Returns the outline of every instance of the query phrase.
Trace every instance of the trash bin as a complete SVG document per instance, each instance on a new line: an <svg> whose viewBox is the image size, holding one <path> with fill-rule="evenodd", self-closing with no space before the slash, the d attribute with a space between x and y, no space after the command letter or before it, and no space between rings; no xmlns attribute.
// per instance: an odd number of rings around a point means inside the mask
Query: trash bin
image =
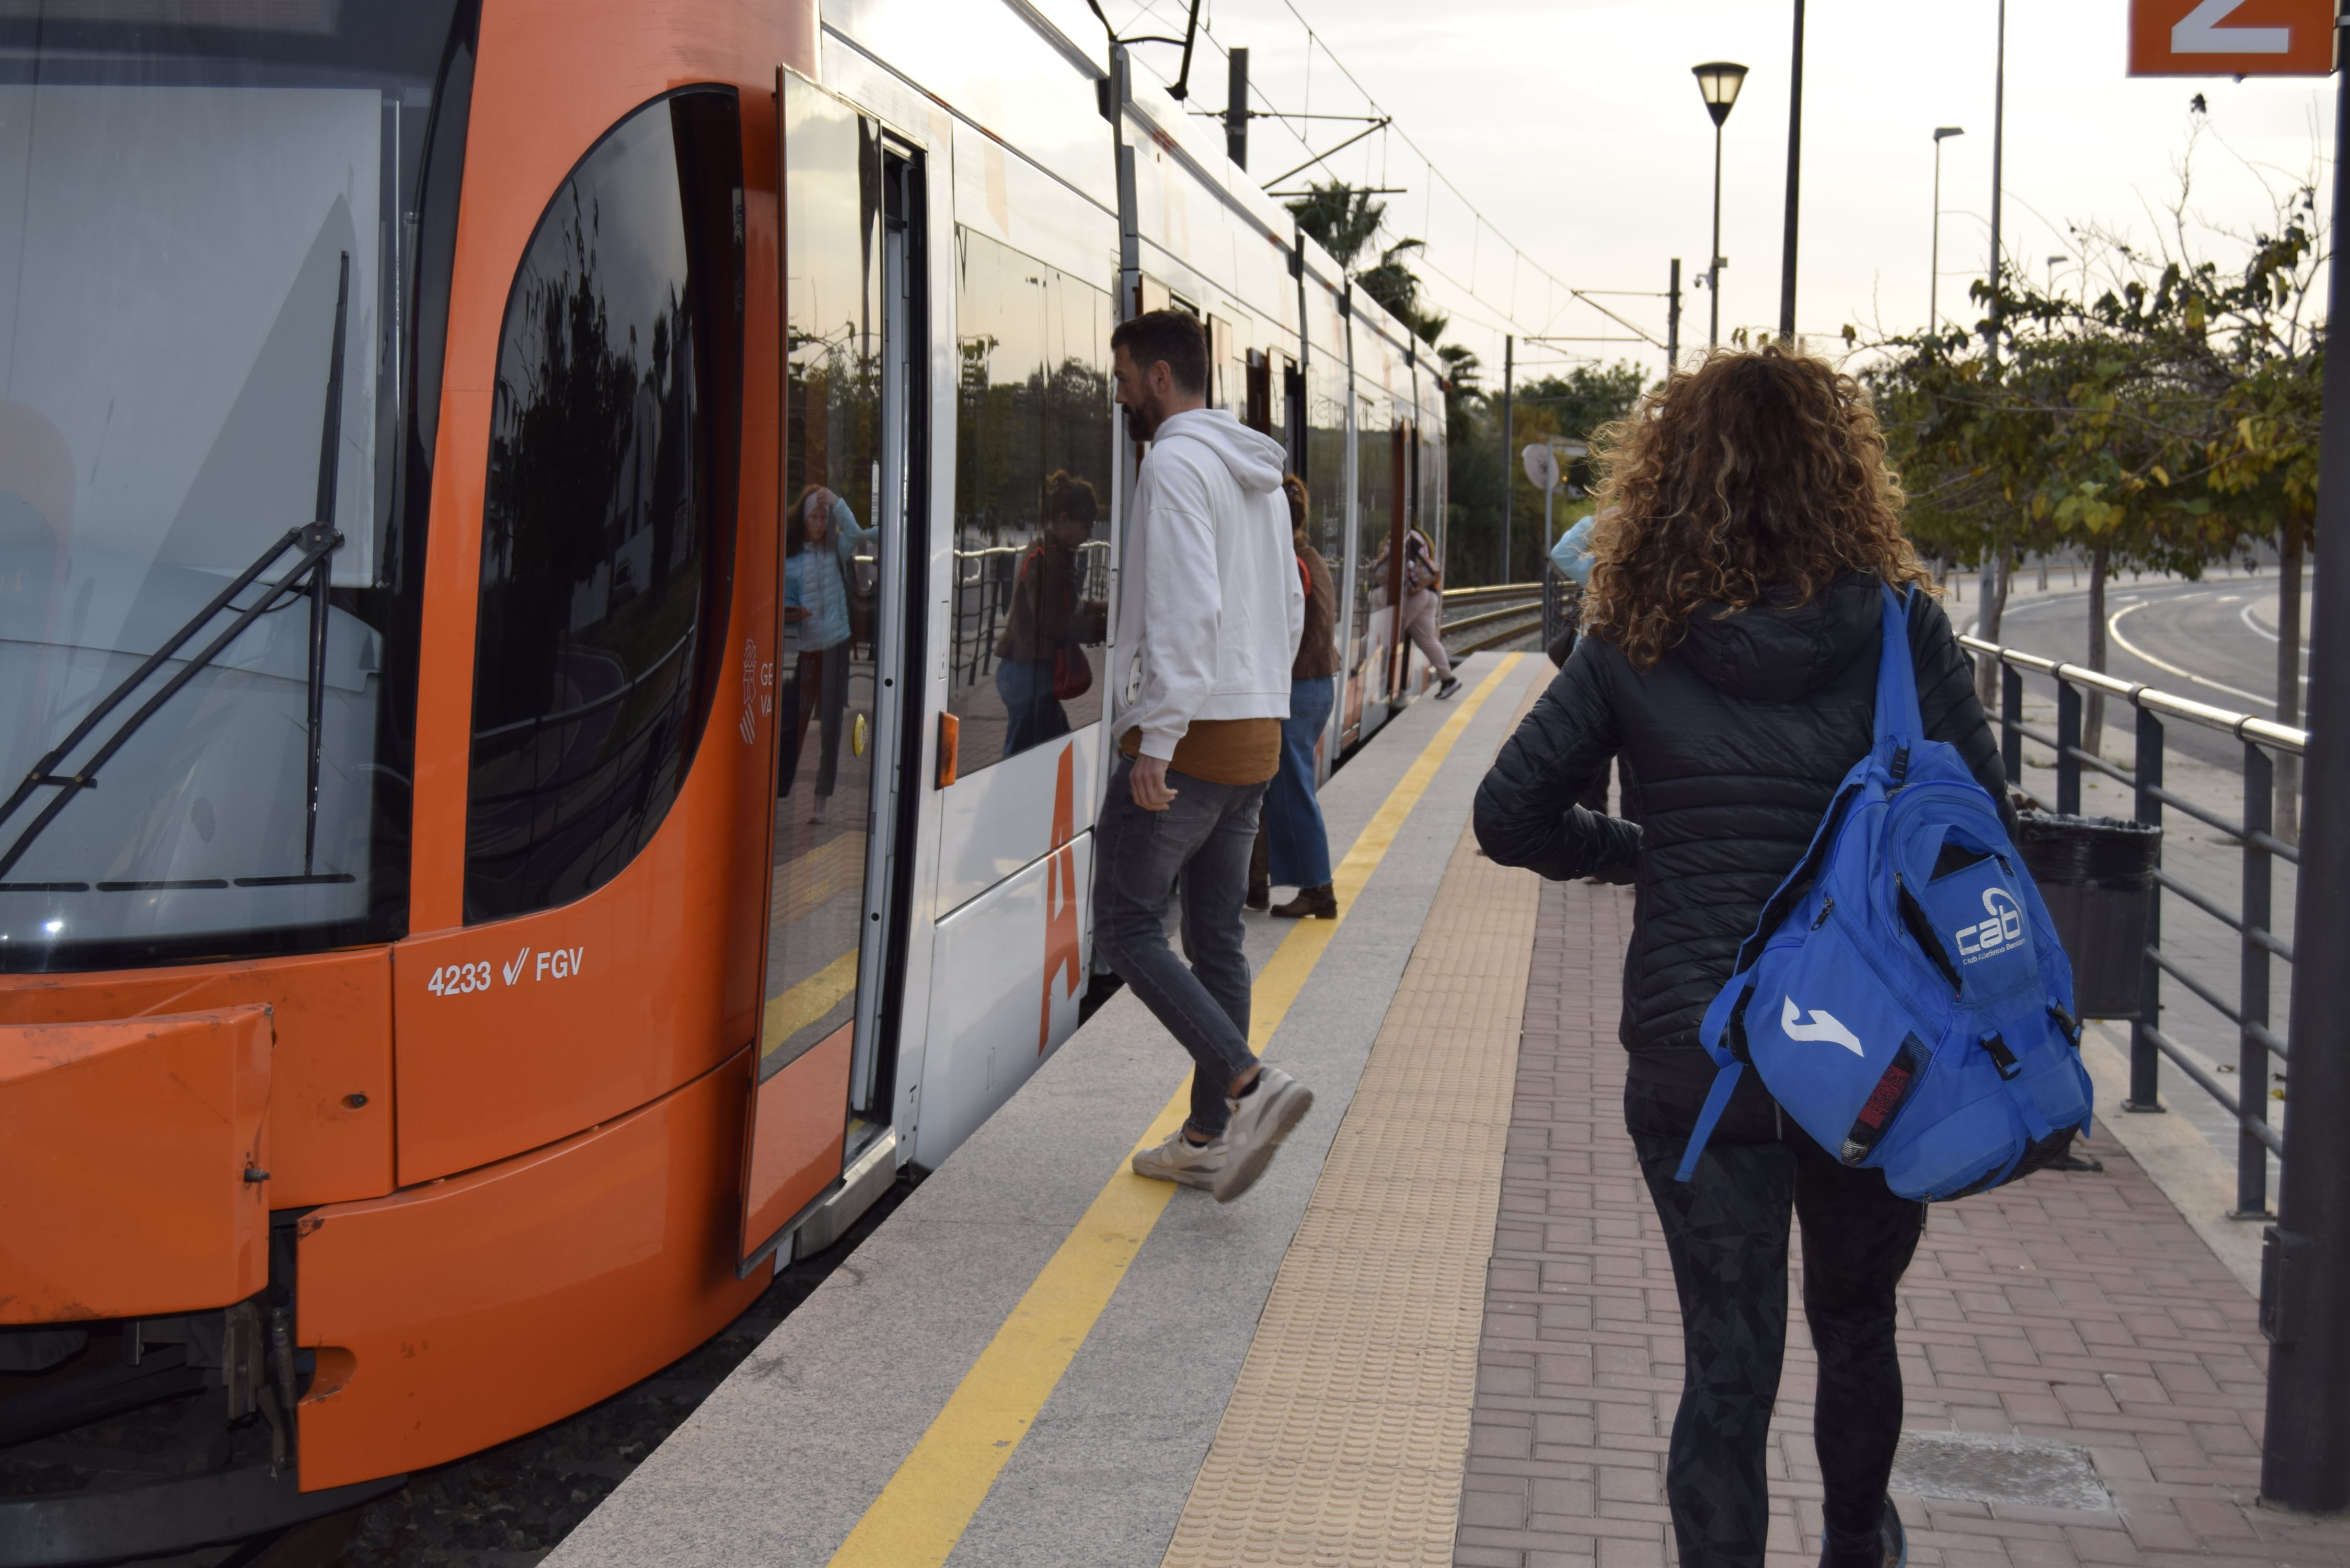
<svg viewBox="0 0 2350 1568"><path fill-rule="evenodd" d="M2035 881L2072 966L2079 1016L2128 1021L2141 1016L2141 983L2161 835L2158 826L2107 817L2087 817L2031 810L2021 813L2017 846Z"/></svg>

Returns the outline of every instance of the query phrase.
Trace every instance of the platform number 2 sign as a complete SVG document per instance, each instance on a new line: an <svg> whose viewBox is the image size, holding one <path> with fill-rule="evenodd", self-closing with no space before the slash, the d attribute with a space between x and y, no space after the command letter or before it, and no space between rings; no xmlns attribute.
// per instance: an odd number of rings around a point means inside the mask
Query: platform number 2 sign
<svg viewBox="0 0 2350 1568"><path fill-rule="evenodd" d="M2332 0L2132 0L2130 14L2129 73L2141 76L2324 76L2334 68L2334 19Z"/></svg>

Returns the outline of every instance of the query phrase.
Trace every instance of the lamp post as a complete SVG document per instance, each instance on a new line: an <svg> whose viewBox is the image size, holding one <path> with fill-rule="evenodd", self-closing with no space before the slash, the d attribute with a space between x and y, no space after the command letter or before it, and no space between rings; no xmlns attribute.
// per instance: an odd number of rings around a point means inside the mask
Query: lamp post
<svg viewBox="0 0 2350 1568"><path fill-rule="evenodd" d="M1716 131L1716 153L1713 185L1712 243L1707 272L1709 300L1709 348L1719 346L1719 269L1725 263L1721 252L1721 130L1748 72L1748 67L1730 62L1717 61L1691 67Z"/></svg>
<svg viewBox="0 0 2350 1568"><path fill-rule="evenodd" d="M1935 161L1934 187L1934 206L1931 234L1929 331L1939 330L1939 323L1938 299L1939 286L1939 193L1942 142L1948 138L1963 135L1963 128L1955 126L1938 127L1933 132Z"/></svg>

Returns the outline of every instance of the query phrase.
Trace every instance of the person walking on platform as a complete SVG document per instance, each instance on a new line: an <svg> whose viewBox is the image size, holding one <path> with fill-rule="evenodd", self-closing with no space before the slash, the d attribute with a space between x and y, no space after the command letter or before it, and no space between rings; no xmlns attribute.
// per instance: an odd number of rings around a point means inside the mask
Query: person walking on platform
<svg viewBox="0 0 2350 1568"><path fill-rule="evenodd" d="M1161 309L1124 321L1111 335L1116 395L1131 438L1151 443L1139 467L1123 558L1114 646L1113 726L1121 752L1096 826L1096 949L1194 1060L1190 1116L1162 1145L1133 1157L1138 1175L1202 1188L1227 1202L1249 1189L1314 1102L1311 1091L1283 1071L1261 1064L1249 1046L1251 977L1243 945L1243 898L1261 803L1279 763L1291 666L1302 635L1305 595L1289 546L1280 443L1206 406L1208 345L1197 318ZM1170 950L1164 929L1170 893L1180 882L1186 964Z"/></svg>
<svg viewBox="0 0 2350 1568"><path fill-rule="evenodd" d="M1267 791L1251 868L1249 909L1266 909L1274 883L1297 888L1295 898L1270 911L1283 919L1336 919L1337 911L1326 826L1317 802L1315 752L1335 702L1335 679L1343 663L1336 642L1336 589L1327 564L1310 542L1306 523L1308 498L1303 480L1293 472L1284 478L1297 566L1305 592L1304 631L1292 666L1289 716L1283 722L1280 767Z"/></svg>
<svg viewBox="0 0 2350 1568"><path fill-rule="evenodd" d="M2002 803L2008 798L1996 748L1951 628L1900 525L1903 499L1870 404L1856 382L1820 360L1772 345L1752 352L1716 352L1694 371L1677 373L1602 440L1602 505L1620 509L1599 526L1580 646L1502 752L1478 792L1474 827L1489 857L1560 879L1636 867L1636 908L1618 1035L1629 1054L1625 1118L1669 1251L1683 1320L1686 1372L1665 1475L1681 1568L1760 1568L1770 1523L1765 1451L1784 1348L1790 1213L1801 1220L1805 1314L1820 1361L1814 1431L1825 1490L1823 1568L1894 1568L1907 1558L1904 1527L1886 1492L1903 1413L1895 1323L1896 1291L1925 1227L1925 1206L1892 1195L1879 1171L1848 1168L1783 1116L1755 1074L1746 1075L1688 1184L1674 1176L1715 1071L1700 1044L1700 1023L1771 894L1802 857L1845 773L1871 748L1884 586L1909 589L1907 629L1927 734L1957 746L1970 773ZM1628 760L1644 800L1638 826L1578 807L1575 796L1610 753Z"/></svg>
<svg viewBox="0 0 2350 1568"><path fill-rule="evenodd" d="M1435 695L1440 701L1451 698L1461 686L1440 639L1441 575L1432 545L1422 532L1412 527L1405 532L1404 561L1403 632L1425 656L1439 684Z"/></svg>

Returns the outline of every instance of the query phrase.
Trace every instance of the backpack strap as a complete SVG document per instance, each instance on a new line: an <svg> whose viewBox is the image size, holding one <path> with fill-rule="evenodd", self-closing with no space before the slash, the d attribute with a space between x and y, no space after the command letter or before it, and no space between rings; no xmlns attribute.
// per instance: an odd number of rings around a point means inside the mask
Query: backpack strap
<svg viewBox="0 0 2350 1568"><path fill-rule="evenodd" d="M1711 1134L1731 1100L1742 1075L1745 1064L1733 1060L1719 1069L1686 1146L1682 1160L1676 1172L1675 1180L1684 1183L1690 1181Z"/></svg>
<svg viewBox="0 0 2350 1568"><path fill-rule="evenodd" d="M1873 734L1878 742L1893 736L1914 747L1925 739L1908 634L1907 618L1907 590L1898 596L1889 585L1883 587L1882 639Z"/></svg>

